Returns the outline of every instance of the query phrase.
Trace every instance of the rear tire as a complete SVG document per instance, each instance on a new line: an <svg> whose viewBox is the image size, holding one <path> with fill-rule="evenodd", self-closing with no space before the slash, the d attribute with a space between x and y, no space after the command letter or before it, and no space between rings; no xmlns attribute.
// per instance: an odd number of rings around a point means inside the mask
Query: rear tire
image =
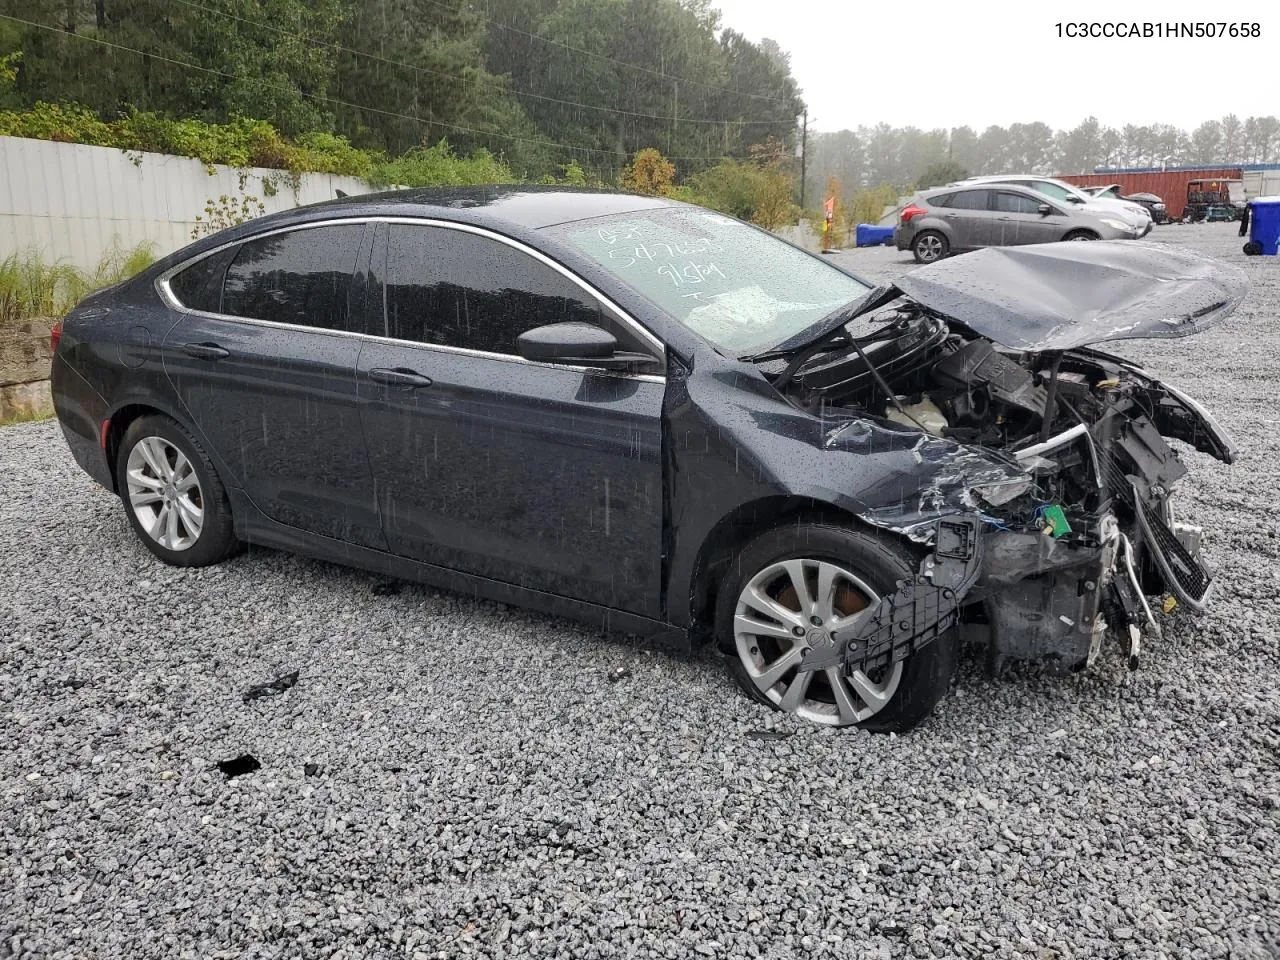
<svg viewBox="0 0 1280 960"><path fill-rule="evenodd" d="M888 537L824 522L799 522L771 529L746 546L727 570L716 610L717 642L731 661L733 673L749 697L760 703L825 726L856 726L876 732L901 732L912 728L929 716L950 685L958 658L958 632L954 629L895 666L846 679L831 671L813 671L804 688L792 688L803 675L792 667L777 672L800 655L797 650L830 643L828 631L896 588L898 581L914 577L920 560L902 542ZM805 587L802 597L791 574L799 570ZM748 589L756 591L749 603L746 599Z"/></svg>
<svg viewBox="0 0 1280 960"><path fill-rule="evenodd" d="M934 263L948 256L950 252L949 242L945 236L939 232L934 230L920 232L913 240L911 247L914 258L917 263L924 264Z"/></svg>
<svg viewBox="0 0 1280 960"><path fill-rule="evenodd" d="M140 540L155 556L174 566L190 567L205 566L223 561L242 546L234 534L231 510L226 492L209 457L198 442L173 420L160 414L138 418L127 428L120 444L116 464L117 487L129 521Z"/></svg>
<svg viewBox="0 0 1280 960"><path fill-rule="evenodd" d="M1099 235L1089 230L1075 230L1070 232L1064 237L1064 241L1092 241L1100 239Z"/></svg>

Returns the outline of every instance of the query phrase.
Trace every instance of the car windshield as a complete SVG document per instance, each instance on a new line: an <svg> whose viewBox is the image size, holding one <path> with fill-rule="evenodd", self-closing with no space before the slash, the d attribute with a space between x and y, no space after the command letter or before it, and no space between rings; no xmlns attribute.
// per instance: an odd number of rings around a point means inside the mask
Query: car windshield
<svg viewBox="0 0 1280 960"><path fill-rule="evenodd" d="M1029 182L1029 187L1033 190L1051 198L1061 201L1066 201L1073 198L1077 200L1088 199L1087 195L1063 184L1045 180L1039 180Z"/></svg>
<svg viewBox="0 0 1280 960"><path fill-rule="evenodd" d="M785 342L845 304L864 296L871 289L846 273L758 229L723 215L690 206L643 211L559 225L547 229L607 269L618 279L719 348L736 355L755 353Z"/></svg>

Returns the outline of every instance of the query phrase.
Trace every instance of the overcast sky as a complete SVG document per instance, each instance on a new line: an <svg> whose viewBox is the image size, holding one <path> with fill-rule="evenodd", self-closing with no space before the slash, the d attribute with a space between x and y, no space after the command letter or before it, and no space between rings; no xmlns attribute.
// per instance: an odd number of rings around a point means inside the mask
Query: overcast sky
<svg viewBox="0 0 1280 960"><path fill-rule="evenodd" d="M968 125L980 132L987 125L1042 120L1057 129L1072 127L1091 114L1107 125L1169 123L1188 129L1232 111L1242 117L1280 113L1280 11L1280 5L1248 0L1233 3L1175 0L1118 3L1077 0L1064 5L991 0L967 3L890 0L716 0L724 24L755 40L770 36L787 51L816 129L829 131L881 122L930 128ZM1057 22L1203 21L1217 16L1261 24L1260 39L1058 39Z"/></svg>

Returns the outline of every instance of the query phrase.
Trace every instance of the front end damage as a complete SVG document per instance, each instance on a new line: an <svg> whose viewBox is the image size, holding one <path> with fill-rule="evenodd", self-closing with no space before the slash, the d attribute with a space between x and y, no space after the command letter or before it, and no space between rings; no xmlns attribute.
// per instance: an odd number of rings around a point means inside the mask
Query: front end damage
<svg viewBox="0 0 1280 960"><path fill-rule="evenodd" d="M1177 522L1173 491L1187 471L1171 441L1179 441L1229 464L1237 454L1231 440L1196 402L1123 359L1093 349L1085 343L1125 337L1186 335L1231 312L1248 289L1241 275L1224 266L1211 278L1197 272L1183 313L1172 312L1180 279L1171 268L1146 280L1159 286L1162 317L1153 317L1131 270L1125 273L1122 300L1109 315L1098 307L1097 277L1086 296L1090 307L1072 318L1060 263L1033 264L1053 274L1055 307L1063 316L1017 324L1016 300L998 286L1008 258L987 258L994 275L968 264L961 279L935 272L920 283L898 282L896 307L864 336L846 332L789 358L772 358L775 383L795 403L823 417L853 417L834 436L886 430L915 433L921 467L917 485L904 481L895 502L869 505L864 520L910 537L927 551L913 580L904 582L832 638L831 648L808 651L804 671L842 665L845 672L872 670L901 660L956 626L987 637L993 670L1006 658L1051 658L1072 669L1091 663L1108 634L1118 638L1136 667L1142 638L1159 634L1153 602L1203 610L1213 581L1200 556L1200 529ZM1084 265L1125 264L1123 250L1084 254ZM1038 297L1023 264L1013 282L1026 298ZM1071 251L1066 276L1084 284L1077 251ZM1152 251L1143 250L1144 266L1152 264ZM1044 309L1038 299L1027 312Z"/></svg>

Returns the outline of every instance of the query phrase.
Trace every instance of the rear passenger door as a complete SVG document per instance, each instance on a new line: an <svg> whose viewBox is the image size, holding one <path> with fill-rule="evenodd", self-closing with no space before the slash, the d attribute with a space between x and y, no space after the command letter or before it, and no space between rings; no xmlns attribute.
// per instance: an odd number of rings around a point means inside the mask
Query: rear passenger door
<svg viewBox="0 0 1280 960"><path fill-rule="evenodd" d="M266 518L301 530L370 547L385 547L357 405L355 374L364 324L363 281L353 290L357 264L365 248L367 224L356 222L293 229L250 240L182 270L168 281L169 292L187 311L164 339L164 367L182 403L230 473L227 484L241 489Z"/></svg>
<svg viewBox="0 0 1280 960"><path fill-rule="evenodd" d="M951 227L953 232L951 244L953 249L966 250L988 245L994 241L994 214L989 208L989 198L991 191L984 189L968 189L952 194L941 214Z"/></svg>
<svg viewBox="0 0 1280 960"><path fill-rule="evenodd" d="M371 337L360 358L358 378L361 407L387 540L392 551L417 560L516 585L653 617L660 616L663 508L661 414L665 385L660 344L607 307L563 271L516 244L472 229L391 222L380 233L371 262L371 295L386 323L384 338ZM654 374L626 374L524 361L515 351L516 336L536 326L580 320L610 329L624 350L649 353L656 361Z"/></svg>

